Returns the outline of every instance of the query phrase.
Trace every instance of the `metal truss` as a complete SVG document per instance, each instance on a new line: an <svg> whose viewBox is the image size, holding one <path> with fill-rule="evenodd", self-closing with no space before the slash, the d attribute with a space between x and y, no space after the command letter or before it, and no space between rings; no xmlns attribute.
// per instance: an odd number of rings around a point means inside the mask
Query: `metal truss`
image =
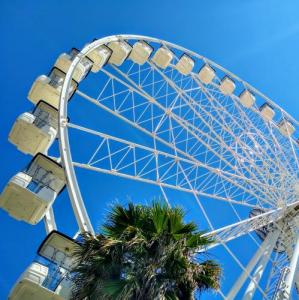
<svg viewBox="0 0 299 300"><path fill-rule="evenodd" d="M276 122L264 120L260 113L260 106L267 101L275 110L278 118L290 120L298 130L299 123L272 101L236 76L213 62L191 51L170 43L152 38L128 35L105 37L88 45L74 59L66 76L61 95L59 114L59 135L61 158L65 167L71 201L80 230L93 232L76 177L75 168L80 168L152 184L159 186L166 201L171 205L171 201L166 194L168 189L189 193L193 196L210 229L206 234L215 240L211 247L222 245L243 272L243 277L252 280L247 293L249 300L256 288L266 300L274 296L282 276L281 268L288 268L291 263L298 234L298 224L292 221L298 216L294 212L299 202L299 184L298 143L292 136L282 136ZM86 77L84 86L76 91L76 103L84 101L93 105L94 109L104 110L129 125L147 139L146 143L142 144L108 133L109 129L88 128L78 121L68 121L68 104L67 93L75 67L83 57L98 46L120 40L132 41L139 40L147 41L156 49L162 46L171 50L174 55L172 63L165 69L158 68L151 60L141 66L128 60L120 67L107 64L95 78ZM287 227L280 228L281 235L287 235L285 239L277 238L286 250L282 253L272 252L273 243L267 248L271 250L258 266L263 266L268 260L273 264L266 288L262 288L259 283L260 273L243 265L227 244L232 240L248 234L255 244L260 244L251 233L272 224L279 227L283 219ZM195 71L183 76L176 68L176 63L182 54L186 54L192 58L197 66L207 64L217 71L214 80L208 84L202 83ZM220 201L232 210L238 221L228 222L226 226L216 229L213 224L214 216L207 213L205 205L207 199L215 200L215 206ZM89 157L73 153L69 138L73 132L81 133L83 144L85 136L94 142L85 145L89 152ZM227 75L236 82L236 92L231 95L225 95L220 91L221 77ZM237 94L246 89L253 92L257 100L251 108L243 107ZM251 218L248 213L253 209L261 209L261 214ZM224 293L220 291L220 296L226 300ZM245 218L243 210L248 210Z"/></svg>
<svg viewBox="0 0 299 300"><path fill-rule="evenodd" d="M222 242L227 242L231 240L242 236L243 235L247 234L252 231L259 229L267 225L274 224L274 226L280 220L286 217L289 213L293 211L293 209L299 205L299 201L283 208L274 209L270 211L263 213L259 215L222 228L216 230L211 232L206 233L205 236L213 237L215 244L210 245L210 248L213 247Z"/></svg>

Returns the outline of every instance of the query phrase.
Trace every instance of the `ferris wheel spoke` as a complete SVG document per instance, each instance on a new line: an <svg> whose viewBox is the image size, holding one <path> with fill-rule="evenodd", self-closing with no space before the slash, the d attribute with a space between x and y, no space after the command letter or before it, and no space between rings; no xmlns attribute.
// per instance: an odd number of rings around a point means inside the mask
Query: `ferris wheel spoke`
<svg viewBox="0 0 299 300"><path fill-rule="evenodd" d="M213 108L213 112L217 114L217 118L210 112L205 109L204 106L200 106L194 97L190 96L187 91L176 85L165 73L161 71L156 67L152 65L154 69L158 72L168 81L179 94L185 96L181 98L183 98L185 103L193 110L197 117L201 119L208 127L210 132L214 132L216 137L220 137L221 141L226 143L225 134L227 135L226 139L229 141L233 140L234 142L237 141L242 147L244 153L235 153L236 155L240 155L244 154L250 157L247 152L252 151L247 144L243 143L238 138L239 133L236 133L231 129L233 125L238 125L239 129L244 130L244 128L240 127L240 123L235 121L235 118L233 118L231 113L228 114L224 106L221 107L221 113L219 113L217 108L214 104L214 102L210 95L205 94L209 100ZM206 115L213 123L211 125L202 117ZM201 84L198 88L199 90L204 91L207 89ZM215 134L215 128L217 128L221 129L220 134L217 131ZM229 116L229 122L222 116ZM193 77L193 73L190 77L192 81L196 82ZM228 145L229 147L232 145Z"/></svg>
<svg viewBox="0 0 299 300"><path fill-rule="evenodd" d="M272 148L265 138L260 139L261 134L258 129L254 127L252 120L254 118L248 118L241 107L241 103L237 103L239 99L235 99L233 103L232 101L233 110L230 114L229 118L238 124L242 124L242 129L240 133L238 133L236 140L236 146L239 146L239 149L246 149L247 144L248 155L247 156L248 162L255 161L256 168L259 172L260 177L266 178L266 180L272 180L271 174L279 172L283 170L287 170L288 162L280 161L279 157L277 152L273 152ZM232 116L239 114L235 111L238 105L240 113L243 116L237 119ZM223 106L223 115L226 110L226 106ZM231 98L235 98L237 97L232 95ZM250 128L250 132L248 132L248 128ZM219 119L221 116L219 112ZM267 151L264 151L266 147ZM213 100L213 105L215 102Z"/></svg>
<svg viewBox="0 0 299 300"><path fill-rule="evenodd" d="M284 155L280 156L278 153L273 151L273 147L271 143L265 138L265 134L267 134L267 130L269 126L268 122L264 121L257 111L253 108L249 109L250 113L255 110L253 114L250 114L250 117L245 113L244 108L242 108L238 97L234 95L231 95L226 97L233 101L231 106L234 110L234 114L227 111L227 106L223 105L220 108L219 114L221 117L221 113L226 113L234 123L238 126L238 124L244 124L243 130L249 128L253 130L247 137L256 145L262 144L257 140L257 138L261 140L264 144L271 155L271 156L265 151L264 151L263 147L259 147L259 151L255 153L261 152L266 156L263 158L263 162L267 156L269 158L267 162L276 162L281 169L286 169L286 166L290 168L289 161ZM211 88L206 87L193 75L192 75L194 79L207 95L213 100L214 96L212 92L219 94L218 87L215 83L211 83ZM253 120L257 119L259 126L256 125ZM236 116L241 115L236 123ZM221 95L222 99L225 96ZM215 108L214 102L212 104ZM216 107L214 111L217 111ZM254 147L250 148L254 150ZM219 77L218 80L220 82Z"/></svg>
<svg viewBox="0 0 299 300"><path fill-rule="evenodd" d="M295 151L293 143L297 143L292 140L291 140L290 136L286 137L280 136L279 138L276 134L275 136L274 130L278 131L277 130L276 126L272 125L274 124L269 124L268 127L269 132L271 136L273 142L273 146L279 151L284 158L284 162L290 164L291 158L295 159L294 160L293 165L294 166L287 171L294 172L296 172L297 169L299 165L298 166L298 161L297 154ZM290 149L292 150L290 152L289 148ZM286 142L287 139L287 144Z"/></svg>
<svg viewBox="0 0 299 300"><path fill-rule="evenodd" d="M286 166L285 170L291 173L297 170L296 164L292 163L291 159L294 158L297 162L297 153L288 151L291 148L284 144L289 141L292 140L293 143L296 143L292 137L291 139L291 134L287 137L282 134L279 130L278 125L272 121L270 122L265 122L263 123L265 130L265 136L270 137L267 139L269 144L274 151L273 152L280 161L277 160L277 162ZM279 109L282 120L286 118L285 112L283 110ZM257 125L259 123L259 119L257 118L258 114L254 112L255 117Z"/></svg>
<svg viewBox="0 0 299 300"><path fill-rule="evenodd" d="M176 108L174 104L176 104L177 100L181 98L182 97L178 97L182 94L183 91L177 91L177 95L173 100L171 107L167 106L167 105L162 107L162 109L167 113L168 111L168 114ZM192 130L200 132L199 133L203 136L206 136L207 138L207 134L202 131L197 129L193 124L191 127L193 129L189 129L185 127L183 129L187 130L187 132L191 132L191 135L194 135ZM186 115L188 112L188 110L185 114L185 115L175 114L176 119L175 117L174 119L177 120L176 118L180 119L180 121L185 121L185 120L189 121ZM114 69L118 71L122 76L127 76L123 72L118 69L119 68L114 67ZM184 104L180 103L176 106L180 109L184 108ZM133 81L127 78L130 82L132 84L138 89L140 89ZM209 138L214 142L220 146L219 142L214 138ZM209 125L209 132L212 133L214 132L213 128ZM146 94L146 96L150 98L154 96L152 95ZM180 123L178 123L177 127L181 127L183 125ZM190 126L190 122L186 122L188 126L189 124ZM189 104L185 104L186 108ZM169 94L169 92L166 96L166 98ZM195 139L198 136L194 136ZM194 116L193 119L194 121Z"/></svg>
<svg viewBox="0 0 299 300"><path fill-rule="evenodd" d="M176 115L172 113L171 109L167 109L165 108L159 103L149 95L147 94L144 95L144 92L137 87L136 84L129 79L127 78L134 86L135 87L129 87L140 94L147 99L152 102L157 106L164 111L164 114L170 116L167 118L171 119L169 120L174 119L177 124L183 129L180 130L184 130L192 135L200 146L204 145L206 147L207 151L212 152L218 159L218 163L223 162L236 172L240 173L229 161L224 158L224 155L220 156L218 152L219 151L215 151L215 146L211 147L207 142L202 139L199 139L197 134L196 134L186 126L185 125L186 122L180 118ZM103 71L109 76L112 76L118 81L125 85L128 85L120 79L116 77L107 71ZM268 190L264 190L264 193L266 193L265 198L269 199L272 196L268 194ZM125 77L125 74L123 73L115 67L114 68ZM207 135L206 134L202 132L203 135ZM175 141L171 141L175 143L177 142ZM215 162L212 163L215 164ZM173 101L172 104L173 106ZM194 126L193 129L195 128ZM221 149L223 148L222 146Z"/></svg>
<svg viewBox="0 0 299 300"><path fill-rule="evenodd" d="M286 169L285 165L289 165L289 161L278 161L278 157L277 153L272 151L272 147L267 141L264 137L263 133L253 124L252 119L254 118L249 118L241 107L239 100L236 96L232 95L229 97L234 100L233 104L231 105L235 111L236 107L238 111L242 117L239 120L239 122L236 122L235 117L236 113L232 113L228 112L227 114L232 121L236 124L245 124L241 127L242 131L242 135L247 132L247 128L254 129L256 130L245 135L252 145L249 149L249 154L254 154L254 158L255 162L258 162L257 158L259 158L262 164L262 168L258 168L262 171L260 176L271 179L271 174L275 173L275 169L279 172ZM213 95L211 95L206 87L193 75L194 79L203 90L207 94L213 99ZM257 140L257 136L265 144L267 148L272 155L271 156L264 150L262 146L256 148L256 145L262 144ZM221 105L221 109L218 113L219 118L221 118L221 114L225 113L227 111L225 105ZM214 103L219 103L211 100L211 102L216 112L218 111ZM241 147L246 149L246 143L239 143ZM252 161L254 159L249 157L249 161ZM238 136L237 140L242 141ZM264 154L261 157L259 153ZM279 165L275 167L275 163ZM274 167L274 173L273 170L273 165ZM257 113L254 115L258 115Z"/></svg>
<svg viewBox="0 0 299 300"><path fill-rule="evenodd" d="M272 154L273 160L277 162L280 168L285 172L293 173L296 169L296 165L291 162L293 154L296 160L296 153L287 153L288 147L283 147L284 140L286 139L278 130L277 126L272 122L264 122L264 136L263 140L267 142L267 148ZM258 117L258 113L254 111L251 114L251 120L256 120L255 123L259 123L260 121Z"/></svg>
<svg viewBox="0 0 299 300"><path fill-rule="evenodd" d="M228 176L223 178L222 182L218 182L218 191L220 189L219 188L223 188L224 184L227 184L227 182L237 187L243 191L245 186L252 183L247 181L247 179L237 175L227 172ZM172 145L174 144L166 144L169 146L174 150L181 154L183 153L184 156L186 156L197 164L201 166L205 165L199 161L196 160L191 156L177 149ZM95 104L101 107L103 107L103 105L81 92L76 92L81 96ZM165 143L166 142L160 139L155 135L153 137L153 134L147 131L147 134L160 141ZM220 174L220 177L223 177L223 173L225 175L226 172L220 169L215 170ZM254 194L254 198L261 199L261 201L265 201L258 195ZM239 179L238 180L241 183L239 184L236 182L237 180L233 181L232 180L231 178ZM251 190L245 188L245 190L252 194ZM211 179L211 175L209 178L207 175L207 179ZM200 187L196 187L197 191ZM233 191L236 192L236 189ZM202 186L204 183L203 181ZM105 105L104 108L106 108ZM270 189L272 188L271 186Z"/></svg>
<svg viewBox="0 0 299 300"><path fill-rule="evenodd" d="M276 186L279 186L286 191L291 191L287 197L284 198L289 200L286 201L291 202L296 201L297 196L296 187L298 183L298 172L294 166L294 171L293 169L290 174L290 172L281 172L280 176L277 176L277 181L275 182ZM272 125L271 127L270 125L269 130L273 138L275 145L274 145L280 152L285 154L285 150L282 149L282 146L278 141L274 134ZM294 148L292 146L292 152L288 154L290 163L293 158L293 164L297 166L297 155L295 152ZM289 145L285 148L289 149ZM280 199L281 202L284 199Z"/></svg>
<svg viewBox="0 0 299 300"><path fill-rule="evenodd" d="M186 118L186 116L183 121L181 117L180 119L179 116L172 114L172 109L176 103L176 100L179 98L177 94L176 96L171 103L171 106L166 108L156 101L153 101L152 95L144 94L144 93L134 82L127 78L130 82L131 84L135 85L135 88L139 91L137 92L143 93L143 96L147 98L150 101L152 101L164 112L164 116L169 115L178 123L177 127L182 127L181 131L178 135L182 134L180 133L184 131L185 131L198 140L198 144L201 145L203 142L205 146L208 146L209 151L212 151L217 157L217 154L215 150L214 153L204 140L199 140L197 135L191 130L185 126L184 122ZM125 74L118 69L119 68L113 67L123 76L125 76ZM200 131L201 134L207 138L207 134L202 131ZM181 108L183 107L180 103L177 107ZM217 145L217 142L214 138L213 140ZM197 130L193 125L193 129ZM116 78L115 79L120 81L120 79ZM112 76L112 75L108 73L108 75Z"/></svg>
<svg viewBox="0 0 299 300"><path fill-rule="evenodd" d="M247 115L241 107L238 97L233 94L226 96L222 94L219 90L219 85L221 81L217 75L217 73L215 74L215 78L218 83L212 82L207 86L204 86L192 72L191 75L192 79L197 82L198 85L209 99L211 100L215 97L210 93L210 87L214 87L212 91L220 96L220 98L224 98L229 99L234 101L234 105L229 105L234 108L237 108L240 114L240 118L238 118L238 114L234 114L232 119L232 113L228 112L226 105L222 105L220 110L218 114L219 117L222 117L222 114L228 114L229 118L237 127L245 121L248 122L248 125L244 127L239 128L243 130L247 128L255 128L258 137L268 144L267 147L270 152L272 151L272 147L269 147L269 145L264 137L264 133L258 127L253 124L252 119L247 117ZM269 159L275 161L279 164L281 168L284 168L285 163L288 164L289 160L285 160L282 164L278 159L276 153L272 153L275 154ZM267 102L271 102L271 106L273 104L272 101L251 87L247 87L249 85L243 82L244 87L245 89L249 88L263 98L265 98ZM204 62L215 66L234 78L235 76L226 70L204 58L203 59ZM264 121L256 111L254 116L259 116L259 124L263 124L267 126L267 122ZM277 108L281 111L281 114L286 116L286 118L290 118L290 116L284 112L281 108ZM214 110L213 111L217 113L218 111L217 107L213 104L219 102L212 102ZM258 150L261 151L267 155L267 154L262 147ZM225 124L225 119L222 118L222 119ZM215 98L219 100L219 96ZM242 82L239 78L236 79ZM296 120L291 119L296 123ZM179 59L176 57L177 61ZM172 65L173 69L175 67ZM227 124L230 126L232 124ZM251 135L248 136L251 138Z"/></svg>
<svg viewBox="0 0 299 300"><path fill-rule="evenodd" d="M284 173L290 173L290 171L286 170L286 168L279 168L279 173L273 172L271 168L264 164L264 160L261 167L266 170L267 173L266 172L265 177L268 177L267 174L272 173L271 174L271 176L269 176L268 180L270 181L273 186L277 186L276 181L275 183L276 178L281 178L281 174ZM283 161L281 163L287 166L290 164ZM253 127L249 125L245 128L251 128ZM286 197L290 197L291 196L290 192ZM279 152L276 152L277 156L279 155ZM291 174L295 174L295 170L293 173L292 171ZM271 149L273 148L275 149L272 145ZM274 162L277 159L273 159ZM289 182L289 180L286 180L286 182ZM263 147L259 147L260 149ZM292 169L294 168L293 166ZM289 167L288 169L290 169ZM256 163L256 160L255 161Z"/></svg>
<svg viewBox="0 0 299 300"><path fill-rule="evenodd" d="M243 201L231 199L227 199L227 198L212 194L213 195L206 193L200 191L192 190L185 188L168 184L167 183L163 183L149 179L138 177L128 174L112 170L107 170L106 168L102 168L96 167L86 164L74 161L72 166L84 169L101 173L108 174L121 177L151 184L164 187L165 188L175 189L176 190L189 193L194 193L200 196L226 202L230 202L239 205L254 209L259 206L252 204Z"/></svg>
<svg viewBox="0 0 299 300"><path fill-rule="evenodd" d="M178 91L178 94L181 94L185 91ZM261 181L261 177L264 178L265 177L264 174L261 174L264 176L261 176L260 179ZM209 127L210 133L213 129L210 127L210 129ZM190 103L192 101L193 102L195 101L191 99ZM184 117L183 115L184 119L187 119L188 120L185 116ZM180 105L181 108L183 105ZM160 70L159 72L161 73ZM155 69L157 69L156 67Z"/></svg>
<svg viewBox="0 0 299 300"><path fill-rule="evenodd" d="M183 100L191 109L198 118L202 120L204 124L208 127L209 133L214 132L214 134L220 141L220 143L225 143L227 150L231 152L233 157L237 157L237 161L242 162L241 158L242 154L247 156L247 158L251 159L251 156L248 157L248 152L244 151L244 149L248 148L247 145L242 144L243 148L243 153L237 153L234 151L232 151L230 145L227 145L225 141L222 137L221 133L219 134L214 131L215 126L208 124L208 122L203 119L200 113L198 113L190 103L190 102L194 104L195 100L186 94L185 91L181 89L177 86L161 71L156 67L151 64L154 69L167 81L172 88L174 88ZM218 125L222 129L228 133L232 136L235 142L238 138L232 131L228 129L230 124L226 124L228 128L224 128L222 124L217 121L215 117L214 117L210 113L209 118ZM257 178L256 174L251 171L248 167L241 163L246 171L253 177ZM259 176L258 180L264 180L265 176L260 171L259 173L259 168L256 168L256 172ZM225 123L223 117L218 113L218 117ZM208 113L202 108L200 109L206 114ZM186 120L185 116L182 118ZM187 99L183 96L186 95ZM195 128L193 124L193 130Z"/></svg>
<svg viewBox="0 0 299 300"><path fill-rule="evenodd" d="M181 158L177 156L152 148L134 143L78 125L72 123L68 123L68 127L74 129L96 136L99 140L95 148L87 162L76 162L76 166L87 168L91 170L129 177L133 179L159 184L176 189L192 192L194 191L199 194L224 201L240 204L249 204L249 207L258 207L250 203L249 201L239 200L227 197L221 197L222 189L211 184L208 188L204 188L207 184L205 177L209 174L214 174L213 176L209 175L215 182L215 177L221 177L225 181L229 182L231 176L236 176L200 163L196 163L185 158ZM186 180L182 174L182 169L189 178L192 177L191 185L188 189ZM209 193L213 188L213 194ZM160 172L158 177L156 171Z"/></svg>
<svg viewBox="0 0 299 300"><path fill-rule="evenodd" d="M203 235L205 236L212 237L215 241L215 243L210 245L209 249L218 245L222 242L227 242L256 230L272 223L275 223L284 217L295 208L299 204L299 200L295 203L290 204L285 207L274 209L253 217L218 229L207 233Z"/></svg>
<svg viewBox="0 0 299 300"><path fill-rule="evenodd" d="M229 193L230 195L232 191L230 188L232 187L227 187L227 182L229 182L234 186L235 186L244 190L250 194L252 194L252 190L250 190L250 185L248 186L245 181L233 180L232 182L230 178L227 178L226 182L220 182L216 181L216 184L220 184L222 189L222 192L225 193L226 197L230 197L228 195L228 190L231 192ZM207 173L207 178L206 183L205 181L206 186L210 186L212 181L211 177L210 179ZM172 138L175 142L175 140L172 128L173 128L172 122L170 118L170 125L169 127L172 134ZM256 200L261 199L259 195L256 195L254 196L258 199ZM221 168L217 168L217 169L220 173ZM242 186L239 185L241 184Z"/></svg>

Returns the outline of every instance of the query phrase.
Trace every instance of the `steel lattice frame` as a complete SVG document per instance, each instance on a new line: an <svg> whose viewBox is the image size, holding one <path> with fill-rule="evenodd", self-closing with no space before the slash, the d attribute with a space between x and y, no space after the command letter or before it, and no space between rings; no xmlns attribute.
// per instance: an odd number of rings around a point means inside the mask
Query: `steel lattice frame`
<svg viewBox="0 0 299 300"><path fill-rule="evenodd" d="M248 84L215 63L189 50L158 39L133 35L118 35L97 40L86 46L74 59L66 76L60 99L59 118L59 138L61 158L66 172L69 193L74 211L80 230L94 232L83 201L74 168L81 168L157 185L161 190L166 201L171 205L171 201L167 196L168 188L192 194L211 229L207 234L216 238L213 246L222 245L243 271L243 278L249 278L265 299L279 299L277 295L278 282L281 282L281 268L288 268L292 258L298 235L298 217L296 211L299 202L298 175L298 141L291 136L285 137L278 130L277 123L265 121L260 115L259 106L267 101L275 110L277 118L290 120L298 132L299 123L272 101ZM128 60L121 66L107 65L100 70L101 81L97 95L81 90L76 90L76 96L84 100L122 120L151 139L151 144L140 144L73 123L68 120L68 102L67 97L72 75L79 61L87 54L101 45L117 40L125 40L131 43L140 39L149 43L157 50L161 46L170 49L175 55L171 65L163 70L159 68L149 60L146 64L140 66ZM273 246L270 255L272 269L266 286L261 288L257 278L250 268L243 265L236 254L228 247L227 242L241 236L249 234L256 245L261 244L251 233L257 229L266 228L269 224L287 238L278 240L287 251L281 253L272 251L278 237L265 246ZM195 61L197 66L207 64L216 70L216 77L212 83L206 85L201 82L195 72L185 76L179 73L174 66L182 54L187 54ZM230 206L239 221L216 230L212 222L213 217L206 212L204 202L205 198L223 202ZM75 130L94 137L98 141L88 158L73 160L69 139L70 130ZM235 81L237 87L236 91L249 90L256 95L256 103L250 108L243 107L237 94L225 95L220 92L219 85L223 75L227 75ZM253 217L241 217L237 207L261 210L261 214ZM238 292L239 288L235 286L230 292ZM225 295L220 291L222 298L226 299Z"/></svg>

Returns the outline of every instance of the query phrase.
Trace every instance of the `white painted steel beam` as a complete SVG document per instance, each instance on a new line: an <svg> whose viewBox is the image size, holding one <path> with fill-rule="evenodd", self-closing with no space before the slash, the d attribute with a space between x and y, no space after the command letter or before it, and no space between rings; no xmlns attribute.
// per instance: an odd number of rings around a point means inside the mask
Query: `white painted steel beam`
<svg viewBox="0 0 299 300"><path fill-rule="evenodd" d="M243 300L251 300L253 297L256 290L257 286L259 283L265 269L276 243L279 235L280 234L280 230L276 230L271 236L266 247L265 248L263 253L262 254L260 261L257 266L252 276L253 278L249 283L247 288L244 294Z"/></svg>
<svg viewBox="0 0 299 300"><path fill-rule="evenodd" d="M245 282L256 265L262 256L264 252L274 240L276 240L279 234L279 231L276 231L269 234L248 264L245 270L237 280L234 285L231 289L226 298L230 300L234 300L237 295Z"/></svg>

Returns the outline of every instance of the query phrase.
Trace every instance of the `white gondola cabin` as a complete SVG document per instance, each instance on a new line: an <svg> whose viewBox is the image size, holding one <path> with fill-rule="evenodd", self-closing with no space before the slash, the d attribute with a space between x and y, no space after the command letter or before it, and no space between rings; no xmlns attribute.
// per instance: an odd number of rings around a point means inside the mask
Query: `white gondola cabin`
<svg viewBox="0 0 299 300"><path fill-rule="evenodd" d="M250 91L246 90L245 90L240 94L239 98L242 105L248 108L252 107L254 105L255 101L255 97Z"/></svg>
<svg viewBox="0 0 299 300"><path fill-rule="evenodd" d="M219 86L220 91L225 95L229 95L233 94L234 91L236 87L234 81L230 78L227 76L225 76L221 81L220 85Z"/></svg>
<svg viewBox="0 0 299 300"><path fill-rule="evenodd" d="M75 240L57 231L51 231L39 247L38 252L39 255L57 264L64 269L69 270L73 266L74 262L72 256L73 252L79 245Z"/></svg>
<svg viewBox="0 0 299 300"><path fill-rule="evenodd" d="M186 75L190 74L191 73L195 63L193 59L189 56L187 54L183 54L179 60L176 65L176 68L181 74Z"/></svg>
<svg viewBox="0 0 299 300"><path fill-rule="evenodd" d="M22 275L16 284L11 291L8 299L11 300L63 300L64 298L56 293L42 286L48 275L48 267L36 262L33 262Z"/></svg>
<svg viewBox="0 0 299 300"><path fill-rule="evenodd" d="M295 129L295 128L291 122L285 119L282 119L278 124L279 132L280 130L281 134L287 137L290 136L294 133Z"/></svg>
<svg viewBox="0 0 299 300"><path fill-rule="evenodd" d="M87 56L93 63L91 70L92 72L96 73L106 64L110 57L113 51L106 46L105 45L101 45L87 54Z"/></svg>
<svg viewBox="0 0 299 300"><path fill-rule="evenodd" d="M132 48L127 42L123 41L116 41L108 43L108 47L112 50L112 53L109 59L109 63L114 64L118 66L122 65L130 53L132 49Z"/></svg>
<svg viewBox="0 0 299 300"><path fill-rule="evenodd" d="M141 65L143 65L148 59L153 51L153 48L147 43L143 41L137 41L133 46L132 50L129 56L129 60L130 59L135 63Z"/></svg>
<svg viewBox="0 0 299 300"><path fill-rule="evenodd" d="M80 61L76 67L72 76L75 81L79 83L80 82L85 78L92 67L93 63L88 57L83 57ZM57 59L54 66L59 69L63 71L65 73L67 73L72 62L77 55L80 51L76 48L72 48L69 54L67 53L62 53Z"/></svg>
<svg viewBox="0 0 299 300"><path fill-rule="evenodd" d="M259 108L260 112L260 113L263 118L268 121L272 121L273 117L274 119L275 113L275 112L272 106L267 103L265 103Z"/></svg>
<svg viewBox="0 0 299 300"><path fill-rule="evenodd" d="M58 126L58 110L53 107L45 102L44 101L40 101L35 108L32 113L25 112L18 117L11 130L9 134L9 141L17 147L17 149L24 153L28 154L35 155L39 152L46 153L53 142L57 134Z"/></svg>
<svg viewBox="0 0 299 300"><path fill-rule="evenodd" d="M46 102L57 109L58 109L59 105L59 100L64 80L66 74L57 68L53 68L48 76L44 75L39 76L34 82L28 94L28 98L32 103L37 104L41 100ZM77 81L72 80L69 92L69 100L77 88Z"/></svg>
<svg viewBox="0 0 299 300"><path fill-rule="evenodd" d="M153 63L162 69L164 69L169 66L174 56L174 55L171 50L168 49L164 47L162 47L157 50L152 59Z"/></svg>
<svg viewBox="0 0 299 300"><path fill-rule="evenodd" d="M200 70L198 74L199 78L203 83L207 84L211 83L214 78L216 74L213 68L210 66L206 64L200 69Z"/></svg>
<svg viewBox="0 0 299 300"><path fill-rule="evenodd" d="M65 186L65 178L64 171L61 165L48 157L40 153L38 153L32 160L28 167L24 171L19 173L12 177L2 193L0 199L0 207L6 211L14 218L18 220L22 220L33 225L39 222L44 216L58 195Z"/></svg>

